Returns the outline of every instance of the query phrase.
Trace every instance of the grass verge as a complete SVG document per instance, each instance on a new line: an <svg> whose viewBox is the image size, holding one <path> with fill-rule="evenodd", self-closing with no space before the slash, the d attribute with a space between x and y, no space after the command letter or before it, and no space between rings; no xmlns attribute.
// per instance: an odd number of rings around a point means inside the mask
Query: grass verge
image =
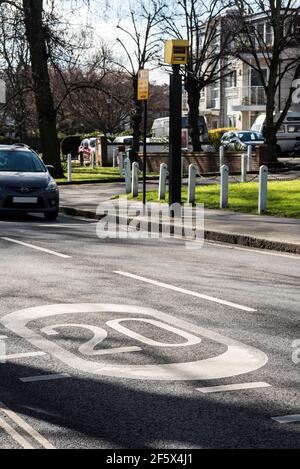
<svg viewBox="0 0 300 469"><path fill-rule="evenodd" d="M294 181L273 181L268 183L268 209L266 214L276 216L285 217L300 218L300 180ZM229 205L228 209L233 211L247 213L257 213L258 201L258 182L249 183L229 184ZM220 185L203 185L196 187L196 202L204 204L206 208L215 209L219 209L219 203ZM158 202L157 191L147 192L147 201L151 201ZM187 187L182 188L182 198L183 202L187 202ZM140 194L137 200L142 200L142 195ZM165 199L168 200L168 193Z"/></svg>

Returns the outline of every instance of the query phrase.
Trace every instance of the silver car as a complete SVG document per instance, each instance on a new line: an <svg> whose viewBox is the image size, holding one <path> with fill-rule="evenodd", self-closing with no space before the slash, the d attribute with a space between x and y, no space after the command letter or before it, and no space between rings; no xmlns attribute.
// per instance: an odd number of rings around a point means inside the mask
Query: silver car
<svg viewBox="0 0 300 469"><path fill-rule="evenodd" d="M43 213L47 220L56 220L59 210L59 191L56 183L50 174L51 167L44 164L35 152L25 145L0 145L0 213L9 212L25 213L29 212L38 213Z"/></svg>

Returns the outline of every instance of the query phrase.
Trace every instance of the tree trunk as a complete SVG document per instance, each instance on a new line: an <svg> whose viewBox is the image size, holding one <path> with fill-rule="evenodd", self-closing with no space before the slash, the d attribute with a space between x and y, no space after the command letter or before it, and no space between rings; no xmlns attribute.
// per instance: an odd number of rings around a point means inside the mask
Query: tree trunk
<svg viewBox="0 0 300 469"><path fill-rule="evenodd" d="M188 94L189 116L188 114L189 119L189 123L191 130L191 137L193 149L194 152L198 152L202 150L200 139L200 131L198 123L199 121L199 112L200 96L200 92L198 84L196 80L192 77L188 77L185 84L185 88Z"/></svg>
<svg viewBox="0 0 300 469"><path fill-rule="evenodd" d="M133 79L134 97L135 95L134 104L134 113L132 117L133 134L132 157L132 162L136 161L137 159L138 154L140 145L141 129L143 114L142 101L140 101L136 99L137 95L137 90L138 82L137 77L134 77Z"/></svg>
<svg viewBox="0 0 300 469"><path fill-rule="evenodd" d="M55 169L54 172L55 177L63 177L63 172L60 159L60 146L57 134L56 121L57 117L50 85L47 48L43 24L43 0L22 0L24 13L26 35L29 45L35 97L37 109L42 151L45 164L53 165Z"/></svg>
<svg viewBox="0 0 300 469"><path fill-rule="evenodd" d="M274 116L275 110L276 81L279 68L279 57L277 51L275 51L272 58L272 62L270 68L269 78L266 93L266 110L265 135L265 140L267 147L267 163L278 163L277 139L276 134L276 128Z"/></svg>

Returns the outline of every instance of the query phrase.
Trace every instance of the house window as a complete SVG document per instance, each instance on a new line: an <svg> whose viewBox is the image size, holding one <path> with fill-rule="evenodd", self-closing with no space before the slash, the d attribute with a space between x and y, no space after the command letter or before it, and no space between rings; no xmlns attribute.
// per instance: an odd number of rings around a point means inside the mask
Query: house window
<svg viewBox="0 0 300 469"><path fill-rule="evenodd" d="M236 118L236 116L228 116L228 126L231 128L235 128L237 123Z"/></svg>
<svg viewBox="0 0 300 469"><path fill-rule="evenodd" d="M237 85L237 72L238 71L234 70L227 75L225 79L225 87L227 88L232 87L236 87Z"/></svg>
<svg viewBox="0 0 300 469"><path fill-rule="evenodd" d="M250 86L263 86L263 82L262 77L263 77L266 83L267 79L267 75L268 71L267 68L264 68L259 71L258 71L254 69L251 69L250 80Z"/></svg>
<svg viewBox="0 0 300 469"><path fill-rule="evenodd" d="M266 45L272 45L273 43L273 33L271 25L268 23L266 23L265 34L265 41Z"/></svg>
<svg viewBox="0 0 300 469"><path fill-rule="evenodd" d="M217 108L218 104L219 94L219 84L218 82L214 82L216 83L212 84L211 90L211 94L210 105L207 107L213 108Z"/></svg>

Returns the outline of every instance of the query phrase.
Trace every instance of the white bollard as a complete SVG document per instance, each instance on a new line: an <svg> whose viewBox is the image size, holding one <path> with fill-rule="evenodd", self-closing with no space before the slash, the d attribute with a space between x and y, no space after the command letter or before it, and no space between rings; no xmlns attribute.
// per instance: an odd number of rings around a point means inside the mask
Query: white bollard
<svg viewBox="0 0 300 469"><path fill-rule="evenodd" d="M222 165L221 170L221 177L220 196L220 208L227 208L228 206L228 184L229 174L229 170L228 166L224 165Z"/></svg>
<svg viewBox="0 0 300 469"><path fill-rule="evenodd" d="M196 179L197 175L197 168L194 164L190 164L189 166L188 183L188 204L194 204L195 202Z"/></svg>
<svg viewBox="0 0 300 469"><path fill-rule="evenodd" d="M220 158L219 166L221 172L221 168L224 164L224 147L222 146L220 146L219 151L219 160Z"/></svg>
<svg viewBox="0 0 300 469"><path fill-rule="evenodd" d="M121 178L124 177L124 160L123 153L121 152L118 153L119 157L119 161L120 175Z"/></svg>
<svg viewBox="0 0 300 469"><path fill-rule="evenodd" d="M116 148L113 152L113 167L114 169L117 165L117 152Z"/></svg>
<svg viewBox="0 0 300 469"><path fill-rule="evenodd" d="M131 164L129 158L126 158L124 162L125 180L125 187L126 193L130 193L131 191Z"/></svg>
<svg viewBox="0 0 300 469"><path fill-rule="evenodd" d="M166 182L168 173L168 169L167 164L163 163L160 166L159 186L158 193L158 200L163 200L165 199L166 187Z"/></svg>
<svg viewBox="0 0 300 469"><path fill-rule="evenodd" d="M137 162L134 162L132 165L132 179L131 192L133 197L137 197L138 196L139 188L139 166Z"/></svg>
<svg viewBox="0 0 300 469"><path fill-rule="evenodd" d="M258 213L261 214L267 211L267 202L268 182L268 167L264 165L260 167L259 174L259 192L258 209Z"/></svg>
<svg viewBox="0 0 300 469"><path fill-rule="evenodd" d="M247 154L242 154L241 157L241 181L242 183L247 182Z"/></svg>
<svg viewBox="0 0 300 469"><path fill-rule="evenodd" d="M68 154L67 157L67 178L68 182L71 182L72 180L72 158L71 154Z"/></svg>
<svg viewBox="0 0 300 469"><path fill-rule="evenodd" d="M247 150L247 170L248 172L252 171L252 146L250 145L248 145Z"/></svg>

